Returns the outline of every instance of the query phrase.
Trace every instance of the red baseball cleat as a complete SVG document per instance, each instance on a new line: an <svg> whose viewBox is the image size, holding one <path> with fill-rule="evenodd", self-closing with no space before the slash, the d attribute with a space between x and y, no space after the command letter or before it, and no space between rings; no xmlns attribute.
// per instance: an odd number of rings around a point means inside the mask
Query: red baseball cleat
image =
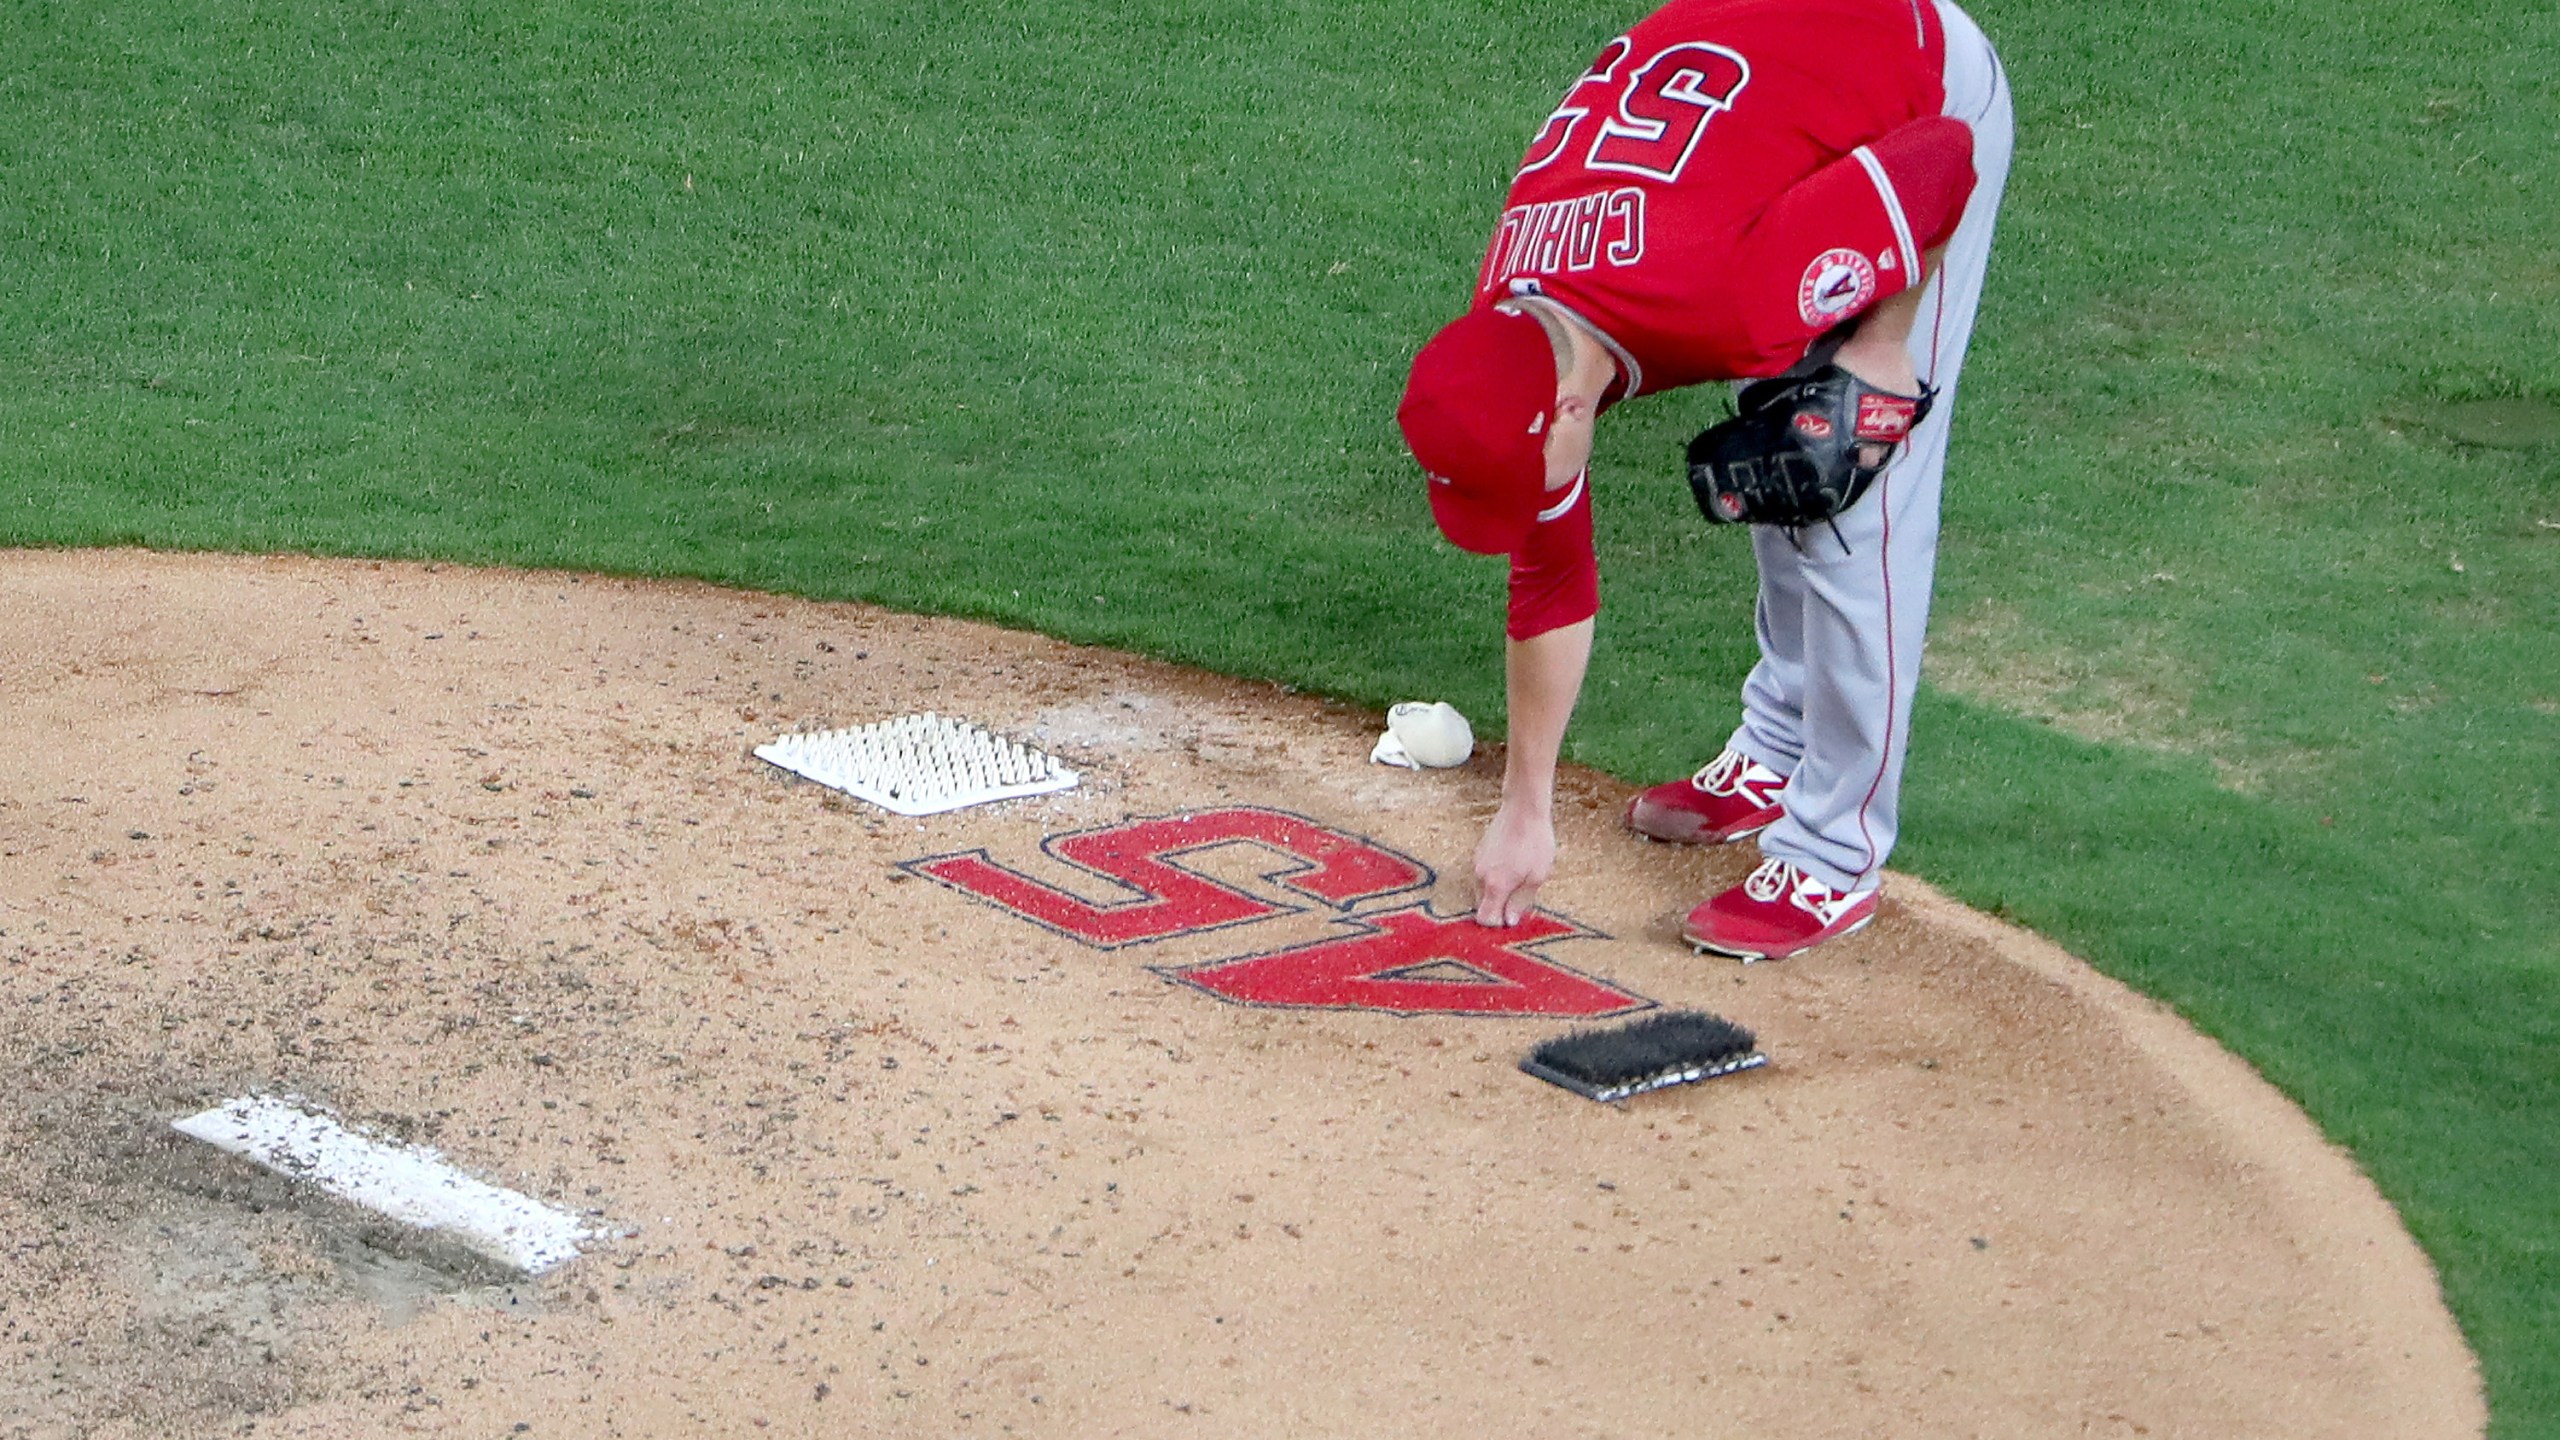
<svg viewBox="0 0 2560 1440"><path fill-rule="evenodd" d="M1735 750L1727 749L1688 779L1655 786L1634 797L1625 816L1627 827L1651 839L1681 843L1722 844L1753 836L1775 822L1783 814L1778 800L1787 778Z"/></svg>
<svg viewBox="0 0 2560 1440"><path fill-rule="evenodd" d="M1693 947L1750 961L1784 959L1829 939L1853 933L1870 923L1876 914L1878 889L1841 893L1786 861L1771 859L1759 866L1743 883L1721 893L1689 912L1681 933Z"/></svg>

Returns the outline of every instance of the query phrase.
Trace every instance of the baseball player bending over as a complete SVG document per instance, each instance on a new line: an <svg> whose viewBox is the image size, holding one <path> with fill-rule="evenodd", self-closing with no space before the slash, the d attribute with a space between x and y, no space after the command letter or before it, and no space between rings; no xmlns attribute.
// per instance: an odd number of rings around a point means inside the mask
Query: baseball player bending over
<svg viewBox="0 0 2560 1440"><path fill-rule="evenodd" d="M1627 825L1656 840L1719 844L1757 835L1765 863L1688 914L1683 933L1695 946L1752 960L1787 956L1868 923L1896 833L1898 792L1934 569L1945 444L2013 141L2002 67L1978 27L1948 0L1673 0L1604 48L1532 140L1483 263L1471 307L1418 353L1398 416L1444 534L1466 550L1511 557L1507 665L1511 737L1502 804L1476 851L1480 923L1509 926L1526 914L1554 866L1553 773L1590 652L1599 599L1587 470L1598 415L1627 397L1714 380L1741 381L1738 414L1691 443L1688 476L1708 519L1753 525L1759 659L1743 685L1741 725L1693 777L1649 789L1631 804Z"/></svg>

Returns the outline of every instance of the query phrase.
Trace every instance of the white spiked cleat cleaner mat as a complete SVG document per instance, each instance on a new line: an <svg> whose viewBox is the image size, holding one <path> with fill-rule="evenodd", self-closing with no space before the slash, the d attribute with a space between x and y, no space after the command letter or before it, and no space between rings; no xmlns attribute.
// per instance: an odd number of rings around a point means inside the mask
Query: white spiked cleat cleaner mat
<svg viewBox="0 0 2560 1440"><path fill-rule="evenodd" d="M432 1149L373 1138L347 1129L325 1114L283 1098L248 1096L173 1122L176 1130L414 1228L436 1231L525 1274L538 1274L578 1255L580 1243L600 1235L577 1216L519 1193L482 1182L457 1168Z"/></svg>
<svg viewBox="0 0 2560 1440"><path fill-rule="evenodd" d="M922 816L1003 799L1054 792L1074 787L1080 778L1046 753L995 735L981 727L929 711L857 727L783 735L753 752L769 763L905 816Z"/></svg>

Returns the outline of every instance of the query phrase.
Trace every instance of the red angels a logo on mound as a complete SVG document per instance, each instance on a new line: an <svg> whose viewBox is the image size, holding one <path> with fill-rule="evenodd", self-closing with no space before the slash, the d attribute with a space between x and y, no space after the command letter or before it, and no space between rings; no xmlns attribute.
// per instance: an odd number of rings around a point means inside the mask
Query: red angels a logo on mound
<svg viewBox="0 0 2560 1440"><path fill-rule="evenodd" d="M1877 294L1878 281L1875 266L1858 250L1834 247L1817 256L1807 267L1800 282L1798 301L1800 317L1808 325L1825 329L1866 304Z"/></svg>

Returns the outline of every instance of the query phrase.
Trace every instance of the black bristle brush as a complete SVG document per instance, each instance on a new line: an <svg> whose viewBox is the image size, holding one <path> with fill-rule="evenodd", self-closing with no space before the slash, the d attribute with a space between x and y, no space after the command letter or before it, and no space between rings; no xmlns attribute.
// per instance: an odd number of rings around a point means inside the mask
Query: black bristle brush
<svg viewBox="0 0 2560 1440"><path fill-rule="evenodd" d="M1768 1064L1751 1031L1718 1016L1698 1011L1667 1011L1612 1028L1577 1031L1542 1043L1519 1063L1522 1071L1599 1102L1612 1102L1650 1091L1734 1073Z"/></svg>

